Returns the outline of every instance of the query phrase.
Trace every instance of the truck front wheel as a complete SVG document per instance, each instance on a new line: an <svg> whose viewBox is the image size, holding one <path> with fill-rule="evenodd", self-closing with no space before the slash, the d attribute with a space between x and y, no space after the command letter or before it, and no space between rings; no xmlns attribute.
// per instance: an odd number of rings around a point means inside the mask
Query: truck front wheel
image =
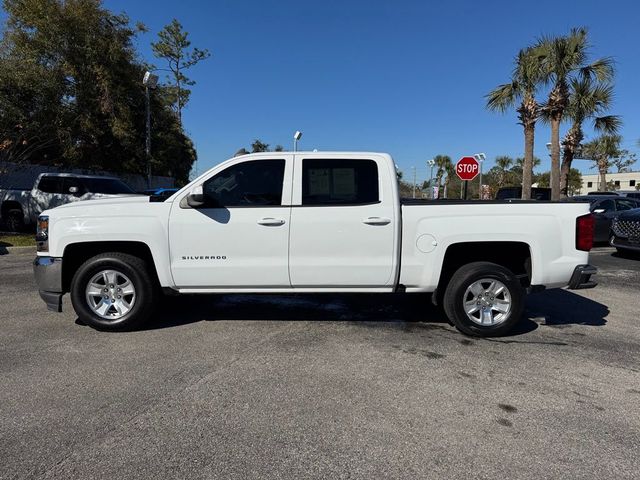
<svg viewBox="0 0 640 480"><path fill-rule="evenodd" d="M149 266L141 259L132 255L115 252L94 256L81 265L73 277L70 290L72 304L81 321L99 330L128 330L141 325L153 312L157 297L156 281L149 272Z"/></svg>
<svg viewBox="0 0 640 480"><path fill-rule="evenodd" d="M451 278L445 292L443 304L445 312L457 329L468 335L485 337L502 335L511 330L520 319L523 310L525 293L519 281L511 271L497 264L486 262L475 262L460 267Z"/></svg>

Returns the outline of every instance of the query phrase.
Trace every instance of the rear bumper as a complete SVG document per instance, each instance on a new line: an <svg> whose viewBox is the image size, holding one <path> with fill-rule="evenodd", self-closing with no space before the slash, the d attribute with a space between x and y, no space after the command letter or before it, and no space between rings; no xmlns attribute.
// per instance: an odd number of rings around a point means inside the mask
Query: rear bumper
<svg viewBox="0 0 640 480"><path fill-rule="evenodd" d="M62 286L62 258L39 256L34 259L33 266L35 279L38 286L40 295L50 311L62 312L62 297L64 293Z"/></svg>
<svg viewBox="0 0 640 480"><path fill-rule="evenodd" d="M591 265L586 265L579 265L575 267L574 272L572 276L568 285L568 289L581 289L592 288L596 286L598 283L590 279L591 275L597 274L597 268Z"/></svg>

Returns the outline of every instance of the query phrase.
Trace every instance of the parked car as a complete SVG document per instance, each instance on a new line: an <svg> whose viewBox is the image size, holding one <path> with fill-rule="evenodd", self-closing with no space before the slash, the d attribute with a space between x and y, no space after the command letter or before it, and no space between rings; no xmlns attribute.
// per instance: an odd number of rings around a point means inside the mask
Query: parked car
<svg viewBox="0 0 640 480"><path fill-rule="evenodd" d="M590 278L597 269L587 264L593 236L593 219L585 203L500 202L400 200L394 162L390 155L378 153L299 152L271 152L237 156L211 169L162 203L147 198L124 198L73 203L43 213L38 223L38 254L33 266L41 297L50 309L61 312L63 294L70 292L72 305L82 321L97 328L111 330L133 327L150 318L161 291L186 294L354 292L367 293L429 293L459 330L469 335L486 336L505 334L520 320L526 292L558 287L585 288L596 286Z"/></svg>
<svg viewBox="0 0 640 480"><path fill-rule="evenodd" d="M621 253L632 253L640 254L640 208L625 211L612 221L612 232L610 240L610 244L616 248Z"/></svg>
<svg viewBox="0 0 640 480"><path fill-rule="evenodd" d="M503 187L498 190L496 194L496 200L521 199L522 195L522 187L516 186L510 187ZM547 201L551 199L551 189L543 187L532 187L531 192L531 199L534 200Z"/></svg>
<svg viewBox="0 0 640 480"><path fill-rule="evenodd" d="M21 231L25 226L34 224L41 212L70 202L92 199L136 194L133 190L121 180L115 177L81 175L61 173L42 173L36 179L31 188L8 189L0 189L0 219L8 230L15 231Z"/></svg>
<svg viewBox="0 0 640 480"><path fill-rule="evenodd" d="M155 189L151 189L145 190L140 193L145 195L155 197L158 199L166 199L168 198L179 190L178 188L157 188Z"/></svg>
<svg viewBox="0 0 640 480"><path fill-rule="evenodd" d="M625 197L630 198L640 199L640 191L635 190L633 191L619 191L618 194Z"/></svg>
<svg viewBox="0 0 640 480"><path fill-rule="evenodd" d="M594 242L608 242L611 234L612 220L622 212L640 207L640 200L632 198L621 197L617 195L588 195L586 196L578 196L570 197L567 201L576 202L589 202L590 206L590 210L594 216Z"/></svg>

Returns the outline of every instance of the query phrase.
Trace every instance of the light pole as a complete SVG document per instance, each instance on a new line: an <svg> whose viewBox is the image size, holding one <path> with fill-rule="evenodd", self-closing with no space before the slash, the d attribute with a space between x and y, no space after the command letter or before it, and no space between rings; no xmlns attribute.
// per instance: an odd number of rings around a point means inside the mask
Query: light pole
<svg viewBox="0 0 640 480"><path fill-rule="evenodd" d="M412 166L413 176L413 192L412 196L415 200L416 190L416 167L414 166Z"/></svg>
<svg viewBox="0 0 640 480"><path fill-rule="evenodd" d="M302 132L300 131L296 131L294 134L294 152L298 151L297 150L297 143L300 139L302 135Z"/></svg>
<svg viewBox="0 0 640 480"><path fill-rule="evenodd" d="M435 163L435 159L431 159L427 161L428 166L430 166L430 171L429 188L430 192L429 193L429 197L433 199L433 191L432 184L433 174L433 170Z"/></svg>
<svg viewBox="0 0 640 480"><path fill-rule="evenodd" d="M479 153L474 155L474 158L478 161L480 165L479 174L479 199L482 200L482 171L483 163L487 156L483 153Z"/></svg>
<svg viewBox="0 0 640 480"><path fill-rule="evenodd" d="M158 81L158 76L146 71L144 75L142 83L145 88L146 112L146 143L145 141L147 180L147 187L151 189L151 119L150 96L150 89L155 89Z"/></svg>

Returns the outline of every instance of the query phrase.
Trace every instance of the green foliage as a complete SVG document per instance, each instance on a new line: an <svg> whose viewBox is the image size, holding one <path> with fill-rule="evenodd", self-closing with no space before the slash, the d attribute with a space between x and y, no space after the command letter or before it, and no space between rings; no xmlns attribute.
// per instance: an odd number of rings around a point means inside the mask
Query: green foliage
<svg viewBox="0 0 640 480"><path fill-rule="evenodd" d="M192 91L187 87L195 85L195 81L191 80L183 72L211 56L207 49L202 50L196 47L190 50L191 43L188 37L188 32L184 31L178 20L174 18L171 23L165 26L158 34L158 41L151 44L154 55L158 58L165 60L169 71L169 83L164 86L165 93L177 116L181 121L182 109L187 105Z"/></svg>
<svg viewBox="0 0 640 480"><path fill-rule="evenodd" d="M99 0L4 0L4 8L8 16L3 34L0 58L0 160L51 164L67 167L97 168L122 173L144 173L146 161L144 150L145 126L145 98L141 81L145 68L137 60L133 40L143 26L131 26L126 15L116 15L104 8ZM194 148L161 95L152 95L152 127L153 174L174 176L178 182L184 182L196 157Z"/></svg>
<svg viewBox="0 0 640 480"><path fill-rule="evenodd" d="M259 139L255 139L251 146L251 151L249 151L243 147L236 152L235 156L244 155L250 153L271 152L269 151L280 152L284 152L285 150L283 146L278 144L271 150L269 144L263 142Z"/></svg>

